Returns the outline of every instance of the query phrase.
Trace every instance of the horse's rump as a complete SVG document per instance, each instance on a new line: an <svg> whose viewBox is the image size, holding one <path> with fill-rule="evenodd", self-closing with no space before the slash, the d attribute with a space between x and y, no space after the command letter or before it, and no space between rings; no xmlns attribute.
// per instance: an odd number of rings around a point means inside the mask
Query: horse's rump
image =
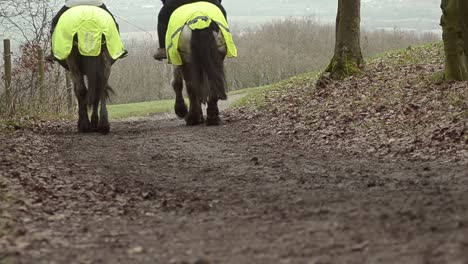
<svg viewBox="0 0 468 264"><path fill-rule="evenodd" d="M52 47L54 56L59 60L64 60L71 54L75 40L80 54L84 56L98 56L101 52L103 40L104 38L107 50L111 58L116 59L120 57L124 52L124 48L114 21L111 15L106 11L101 8L93 6L76 6L66 11L60 18L52 36Z"/></svg>
<svg viewBox="0 0 468 264"><path fill-rule="evenodd" d="M113 91L108 84L108 79L110 75L112 65L115 61L110 56L105 43L102 44L101 54L98 56L83 56L80 52L78 46L74 45L70 54L64 62L71 72L78 72L87 78L88 87L87 99L89 103L99 100L99 99L106 100Z"/></svg>
<svg viewBox="0 0 468 264"><path fill-rule="evenodd" d="M220 32L224 39L226 44L226 57L237 57L237 50L233 41L229 26L221 10L215 5L208 2L201 1L195 3L185 4L174 11L171 16L169 22L165 40L169 63L176 65L183 65L181 54L179 53L180 47L179 43L181 35L185 28L189 28L192 30L201 30L211 27L212 22L216 23L218 27L217 32Z"/></svg>
<svg viewBox="0 0 468 264"><path fill-rule="evenodd" d="M226 46L218 25L214 22L211 22L210 26L205 29L197 29L192 31L190 43L190 62L194 87L198 88L198 93L202 103L206 103L209 97L210 98L225 100L227 99L226 90L226 84L224 70L224 59L226 55Z"/></svg>

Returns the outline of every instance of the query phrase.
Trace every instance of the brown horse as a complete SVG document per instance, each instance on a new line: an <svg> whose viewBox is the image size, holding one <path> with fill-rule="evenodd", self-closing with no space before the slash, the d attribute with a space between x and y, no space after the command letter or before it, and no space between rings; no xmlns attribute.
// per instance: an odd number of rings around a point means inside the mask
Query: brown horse
<svg viewBox="0 0 468 264"><path fill-rule="evenodd" d="M105 42L101 48L101 54L98 56L84 56L80 54L77 45L74 45L71 53L65 62L69 69L74 86L74 90L78 101L79 110L78 129L80 133L93 132L99 132L106 135L110 130L108 115L106 104L109 94L112 90L108 83L109 78L111 71L111 67L114 61L109 54ZM88 108L92 108L91 122L88 117ZM86 85L85 78L88 80ZM100 110L98 109L100 103Z"/></svg>
<svg viewBox="0 0 468 264"><path fill-rule="evenodd" d="M181 118L185 118L187 125L197 125L205 122L203 115L201 104L208 103L206 125L219 125L220 121L218 105L218 100L227 100L224 67L224 61L227 51L223 36L216 22L211 22L210 27L203 29L192 30L187 26L183 27L179 40L178 49L182 59L183 64L174 68L172 84L174 90L176 94L175 109L175 113ZM190 105L188 112L182 93L184 80L185 82Z"/></svg>

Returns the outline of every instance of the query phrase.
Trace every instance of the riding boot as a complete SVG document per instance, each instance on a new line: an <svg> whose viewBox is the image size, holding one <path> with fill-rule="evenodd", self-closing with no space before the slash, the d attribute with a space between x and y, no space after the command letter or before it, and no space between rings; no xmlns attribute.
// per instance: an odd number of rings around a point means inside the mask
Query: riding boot
<svg viewBox="0 0 468 264"><path fill-rule="evenodd" d="M167 59L166 49L164 48L159 48L155 54L154 53L153 57L155 60L162 61L163 59Z"/></svg>

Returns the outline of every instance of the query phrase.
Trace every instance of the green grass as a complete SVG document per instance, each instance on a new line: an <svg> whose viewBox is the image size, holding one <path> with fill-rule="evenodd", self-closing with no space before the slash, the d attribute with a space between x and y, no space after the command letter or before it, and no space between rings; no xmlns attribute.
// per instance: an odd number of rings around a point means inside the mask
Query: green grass
<svg viewBox="0 0 468 264"><path fill-rule="evenodd" d="M297 75L281 81L277 83L265 86L253 88L250 88L251 91L245 96L233 104L232 107L241 107L254 108L260 110L265 107L265 98L269 92L273 92L279 90L292 89L295 87L302 85L308 85L316 80L318 73L315 71Z"/></svg>
<svg viewBox="0 0 468 264"><path fill-rule="evenodd" d="M171 112L173 110L174 100L160 100L156 101L151 101L145 102L124 104L112 105L108 105L109 117L112 119L121 119L138 116L146 116L150 114L159 113Z"/></svg>
<svg viewBox="0 0 468 264"><path fill-rule="evenodd" d="M366 61L370 61L378 59L383 59L390 55L395 54L405 54L409 52L414 49L428 49L435 46L438 47L443 47L443 42L441 41L437 41L439 42L421 44L419 45L410 45L405 48L403 48L388 50L367 56L365 59Z"/></svg>
<svg viewBox="0 0 468 264"><path fill-rule="evenodd" d="M262 108L264 106L264 102L265 98L264 96L265 92L274 88L276 86L272 85L266 85L268 86L263 86L249 89L253 89L243 97L237 101L232 104L232 107L244 107L254 105L258 108Z"/></svg>
<svg viewBox="0 0 468 264"><path fill-rule="evenodd" d="M257 91L262 90L272 85L267 85L265 86L255 87L240 89L229 92L228 95L248 94L253 93Z"/></svg>
<svg viewBox="0 0 468 264"><path fill-rule="evenodd" d="M109 116L112 119L123 119L131 117L138 117L147 116L151 114L165 113L169 113L173 112L174 99L169 100L162 100L134 103L110 105L108 106ZM264 92L274 89L280 89L284 86L292 83L297 84L302 83L305 81L309 81L317 75L317 72L311 72L309 73L301 74L279 82L275 84L257 87L241 89L229 92L228 95L232 96L244 94L246 95L232 104L232 107L236 107L254 105L258 108L262 108L264 104Z"/></svg>
<svg viewBox="0 0 468 264"><path fill-rule="evenodd" d="M109 105L108 107L109 117L112 119L123 119L131 117L136 117L147 116L151 114L164 113L168 113L173 112L174 100L158 100L154 101L124 104ZM261 87L247 88L234 91L227 93L230 95L236 95L245 94L247 95L252 93L257 92L269 87L270 86L263 86Z"/></svg>

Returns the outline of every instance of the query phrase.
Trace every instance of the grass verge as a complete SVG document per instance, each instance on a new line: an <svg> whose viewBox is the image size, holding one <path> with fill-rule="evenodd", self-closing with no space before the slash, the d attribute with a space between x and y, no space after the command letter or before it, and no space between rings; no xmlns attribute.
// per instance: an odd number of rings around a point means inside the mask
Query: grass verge
<svg viewBox="0 0 468 264"><path fill-rule="evenodd" d="M317 78L318 73L316 71L312 72L306 73L289 78L277 83L265 86L253 88L249 88L250 92L245 96L236 102L232 104L232 108L248 108L260 110L265 107L265 99L269 93L285 90L299 86L308 85Z"/></svg>
<svg viewBox="0 0 468 264"><path fill-rule="evenodd" d="M112 119L123 119L131 117L137 117L146 116L152 114L164 113L173 112L174 100L158 100L154 101L143 102L135 103L110 105L108 105L109 117ZM232 91L227 94L231 96L244 94L247 95L254 93L257 93L266 89L270 88L271 85L267 86L248 88ZM242 102L242 99L238 100Z"/></svg>
<svg viewBox="0 0 468 264"><path fill-rule="evenodd" d="M146 116L150 114L159 113L163 113L172 111L174 102L174 100L159 100L157 101L151 101L145 102L124 104L110 105L108 106L109 116L112 119L121 119L138 116Z"/></svg>

